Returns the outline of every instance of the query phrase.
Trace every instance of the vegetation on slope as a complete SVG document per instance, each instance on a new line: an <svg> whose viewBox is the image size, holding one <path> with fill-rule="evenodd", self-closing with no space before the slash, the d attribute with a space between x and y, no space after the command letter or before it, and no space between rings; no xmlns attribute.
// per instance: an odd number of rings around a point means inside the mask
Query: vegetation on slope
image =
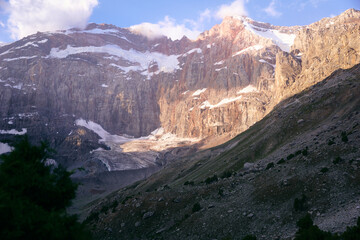
<svg viewBox="0 0 360 240"><path fill-rule="evenodd" d="M72 200L75 196L77 185L71 181L70 177L72 173L59 166L55 167L46 163L49 153L49 149L45 143L40 146L31 146L28 141L27 136L16 145L14 150L9 154L0 156L2 162L0 165L0 240L13 239L88 239L91 237L84 224L78 223L76 215L67 215L66 208L70 206Z"/></svg>

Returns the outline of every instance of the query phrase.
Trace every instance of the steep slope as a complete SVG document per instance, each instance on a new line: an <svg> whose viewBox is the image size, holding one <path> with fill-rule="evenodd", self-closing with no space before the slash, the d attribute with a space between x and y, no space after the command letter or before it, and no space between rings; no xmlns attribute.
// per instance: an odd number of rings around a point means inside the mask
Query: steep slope
<svg viewBox="0 0 360 240"><path fill-rule="evenodd" d="M359 176L360 104L360 64L348 70L337 70L326 79L277 105L273 111L249 129L232 140L218 147L206 150L178 160L147 179L110 195L106 198L93 203L87 210L89 217L87 221L95 227L94 234L99 239L136 239L203 239L224 238L239 239L250 233L256 235L260 239L291 239L296 230L296 221L307 212L311 213L316 222L322 229L333 232L344 231L346 226L355 225L357 218L360 214L360 193L356 190L360 180ZM296 197L303 205L294 207ZM200 204L201 209L194 207L196 203ZM212 177L215 173L219 180ZM302 194L306 196L303 202Z"/></svg>

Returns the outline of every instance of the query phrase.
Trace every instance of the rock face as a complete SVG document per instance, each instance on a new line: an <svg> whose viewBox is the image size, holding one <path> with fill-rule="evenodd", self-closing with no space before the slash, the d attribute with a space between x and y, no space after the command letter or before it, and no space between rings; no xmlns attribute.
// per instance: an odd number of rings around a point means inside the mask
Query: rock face
<svg viewBox="0 0 360 240"><path fill-rule="evenodd" d="M91 120L112 134L125 134L137 137L149 135L153 130L162 127L166 132L180 137L204 139L210 137L221 139L217 143L222 142L245 130L265 116L282 100L309 87L323 79L339 68L348 68L360 62L360 12L351 9L336 17L324 19L308 26L280 27L258 22L245 17L228 17L220 24L201 34L195 42L185 38L175 41L165 38L150 40L129 30L105 24L90 24L85 30L73 29L65 31L35 34L0 48L0 129L5 134L0 134L0 140L10 140L6 131L26 128L29 135L37 140L48 139L55 148L59 148L66 158L67 165L74 165L73 160L84 158L84 153L103 146L97 142L97 136L92 133L80 134L84 129L74 124L77 119ZM154 165L159 154L152 154Z"/></svg>

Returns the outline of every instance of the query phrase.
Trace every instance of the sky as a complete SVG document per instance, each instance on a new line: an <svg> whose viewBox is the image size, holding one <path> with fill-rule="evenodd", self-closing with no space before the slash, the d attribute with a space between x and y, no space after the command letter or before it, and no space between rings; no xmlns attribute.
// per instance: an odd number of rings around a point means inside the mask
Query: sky
<svg viewBox="0 0 360 240"><path fill-rule="evenodd" d="M145 35L151 39L164 34L174 40L179 39L184 35L195 40L199 33L209 29L216 24L220 23L225 16L241 15L250 17L255 20L283 26L306 25L327 17L332 17L338 15L347 9L352 8L360 10L360 0L180 0L101 0L0 0L0 42L12 42L40 31L52 31L68 29L73 27L84 28L90 22L112 24L121 27L129 27L134 31Z"/></svg>

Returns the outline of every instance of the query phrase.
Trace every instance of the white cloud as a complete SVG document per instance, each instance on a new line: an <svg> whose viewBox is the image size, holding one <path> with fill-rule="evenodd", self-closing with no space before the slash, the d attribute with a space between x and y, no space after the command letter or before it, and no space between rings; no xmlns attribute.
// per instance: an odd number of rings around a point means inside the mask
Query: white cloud
<svg viewBox="0 0 360 240"><path fill-rule="evenodd" d="M5 24L1 21L0 20L0 25L3 29L5 26Z"/></svg>
<svg viewBox="0 0 360 240"><path fill-rule="evenodd" d="M98 5L98 0L23 0L11 0L5 5L5 9L9 15L7 23L9 29L11 33L11 38L18 39L40 31L50 31L61 30L76 27L82 28L85 27L94 7Z"/></svg>
<svg viewBox="0 0 360 240"><path fill-rule="evenodd" d="M201 32L197 29L197 22L192 23L193 28L189 28L184 24L177 24L176 21L168 16L166 16L163 21L161 21L155 24L146 22L136 25L130 27L130 30L136 33L141 34L145 36L150 39L154 39L162 36L166 36L172 39L172 40L176 40L181 39L184 35L191 39L196 39Z"/></svg>
<svg viewBox="0 0 360 240"><path fill-rule="evenodd" d="M222 19L226 17L227 16L244 16L248 15L246 10L245 7L245 3L249 1L247 0L236 0L229 5L227 5L225 4L220 6L219 10L215 13L215 17L219 19Z"/></svg>
<svg viewBox="0 0 360 240"><path fill-rule="evenodd" d="M272 0L268 7L263 10L268 14L266 15L268 15L272 17L279 17L283 14L282 13L276 10L275 7L275 0Z"/></svg>

